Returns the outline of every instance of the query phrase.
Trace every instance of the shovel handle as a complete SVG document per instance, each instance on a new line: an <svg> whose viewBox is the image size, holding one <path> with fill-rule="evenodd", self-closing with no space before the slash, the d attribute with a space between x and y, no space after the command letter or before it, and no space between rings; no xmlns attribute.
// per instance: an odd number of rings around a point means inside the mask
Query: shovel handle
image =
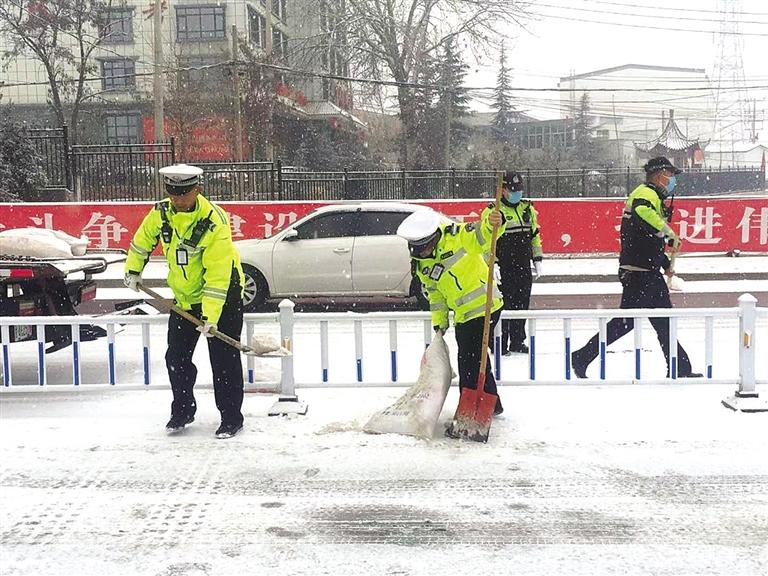
<svg viewBox="0 0 768 576"><path fill-rule="evenodd" d="M494 267L496 259L496 244L498 233L498 225L493 223L492 228L491 249L488 264L488 273L486 289L486 296L484 320L481 353L480 366L477 383L477 389L480 394L484 393L485 383L485 373L487 365L488 354L487 350L490 333L490 319L493 295L494 277ZM495 210L499 210L501 200L503 184L503 173L497 170L496 179Z"/></svg>
<svg viewBox="0 0 768 576"><path fill-rule="evenodd" d="M248 353L254 351L249 347L245 346L239 341L215 329L211 331L213 336L242 352ZM176 313L190 322L195 325L201 327L205 325L205 323L186 311L173 304L169 309ZM163 297L158 293L142 284L139 284L141 290L156 300L163 300Z"/></svg>

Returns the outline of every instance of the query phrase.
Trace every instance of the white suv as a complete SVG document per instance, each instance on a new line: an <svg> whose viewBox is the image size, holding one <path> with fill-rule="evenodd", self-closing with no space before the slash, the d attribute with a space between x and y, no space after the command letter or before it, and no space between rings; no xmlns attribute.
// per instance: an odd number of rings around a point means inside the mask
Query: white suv
<svg viewBox="0 0 768 576"><path fill-rule="evenodd" d="M402 298L415 297L422 307L426 302L419 282L413 275L406 241L395 234L399 224L414 211L432 209L415 204L382 202L362 202L323 206L269 238L236 241L235 245L240 252L246 279L243 303L246 312L256 311L267 299L282 298L313 298L352 297L357 298L390 297Z"/></svg>

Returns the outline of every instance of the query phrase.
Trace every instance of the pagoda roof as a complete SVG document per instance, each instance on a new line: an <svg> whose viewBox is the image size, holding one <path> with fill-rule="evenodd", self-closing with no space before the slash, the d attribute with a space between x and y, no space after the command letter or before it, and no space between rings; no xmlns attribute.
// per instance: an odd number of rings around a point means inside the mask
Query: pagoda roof
<svg viewBox="0 0 768 576"><path fill-rule="evenodd" d="M689 139L680 129L671 115L662 133L655 139L642 143L635 143L636 149L643 152L650 152L655 150L664 149L672 151L684 151L696 147L703 149L709 144L709 140L703 141Z"/></svg>

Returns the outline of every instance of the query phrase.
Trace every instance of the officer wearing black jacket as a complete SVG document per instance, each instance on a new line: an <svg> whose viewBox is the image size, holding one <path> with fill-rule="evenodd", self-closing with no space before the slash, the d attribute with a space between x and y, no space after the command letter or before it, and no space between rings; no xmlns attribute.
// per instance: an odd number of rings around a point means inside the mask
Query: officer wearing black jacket
<svg viewBox="0 0 768 576"><path fill-rule="evenodd" d="M519 173L508 171L504 173L503 192L500 208L507 225L502 235L498 238L496 251L505 310L525 310L529 309L533 278L539 278L542 272L543 248L537 212L530 200L523 199L523 178ZM506 355L513 353L528 353L529 349L525 343L526 338L525 319L505 320L502 323L501 354ZM485 211L493 209L494 205L490 205ZM533 261L534 273L530 270Z"/></svg>
<svg viewBox="0 0 768 576"><path fill-rule="evenodd" d="M665 156L650 159L644 167L646 174L646 182L637 187L629 196L625 204L620 232L621 244L619 276L623 289L620 308L672 308L669 290L660 269L670 277L674 275L674 270L665 252L665 244L670 246L673 252L679 250L681 240L668 224L672 212L663 205L676 186L676 175L681 172ZM599 334L595 334L582 349L572 352L572 366L575 374L580 378L586 378L586 368L599 354ZM667 362L667 374L670 374L669 319L658 317L650 319ZM633 318L614 318L607 323L607 341L608 345L632 330L634 326ZM702 374L692 372L690 360L682 346L678 343L678 377L701 377Z"/></svg>

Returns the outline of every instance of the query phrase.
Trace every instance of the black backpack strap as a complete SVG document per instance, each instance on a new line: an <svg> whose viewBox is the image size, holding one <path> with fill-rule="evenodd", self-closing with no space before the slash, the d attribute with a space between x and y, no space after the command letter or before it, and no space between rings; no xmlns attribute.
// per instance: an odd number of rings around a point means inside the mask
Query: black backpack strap
<svg viewBox="0 0 768 576"><path fill-rule="evenodd" d="M167 213L168 207L166 202L162 201L155 204L155 208L159 210L161 215L162 222L161 233L164 243L169 244L172 239L172 230L169 219Z"/></svg>

